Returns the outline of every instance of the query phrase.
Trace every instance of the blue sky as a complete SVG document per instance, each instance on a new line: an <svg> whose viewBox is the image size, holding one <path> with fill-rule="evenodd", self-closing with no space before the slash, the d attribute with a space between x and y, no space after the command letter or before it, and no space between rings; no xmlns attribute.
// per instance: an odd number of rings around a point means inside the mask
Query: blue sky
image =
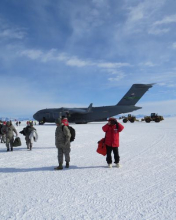
<svg viewBox="0 0 176 220"><path fill-rule="evenodd" d="M38 109L54 107L86 107L92 102L93 106L112 105L116 104L134 83L157 83L154 87L147 92L136 105L144 108L134 113L145 113L156 112L163 114L175 114L176 110L176 17L176 0L157 0L153 1L125 0L121 1L113 0L29 0L9 0L0 1L0 91L1 97L0 116L16 117L23 116L32 116Z"/></svg>

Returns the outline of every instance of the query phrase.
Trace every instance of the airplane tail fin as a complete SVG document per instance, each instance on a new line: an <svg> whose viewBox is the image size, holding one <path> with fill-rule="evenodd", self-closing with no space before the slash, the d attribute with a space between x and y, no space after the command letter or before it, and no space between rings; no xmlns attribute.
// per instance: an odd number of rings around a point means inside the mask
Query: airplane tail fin
<svg viewBox="0 0 176 220"><path fill-rule="evenodd" d="M88 113L91 112L93 103L91 103L88 108L87 111Z"/></svg>
<svg viewBox="0 0 176 220"><path fill-rule="evenodd" d="M151 83L153 84L133 84L131 88L129 90L124 96L117 104L118 106L121 105L135 105L140 99L148 90L148 89L152 87L155 83Z"/></svg>

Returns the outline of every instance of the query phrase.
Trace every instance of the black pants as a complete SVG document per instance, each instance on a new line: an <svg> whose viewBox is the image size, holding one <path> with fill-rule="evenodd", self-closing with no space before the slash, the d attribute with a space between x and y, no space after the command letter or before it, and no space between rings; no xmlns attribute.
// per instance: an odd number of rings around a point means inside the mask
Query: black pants
<svg viewBox="0 0 176 220"><path fill-rule="evenodd" d="M119 163L120 159L119 154L118 147L114 147L108 146L106 144L107 151L107 155L106 160L108 164L111 164L112 162L112 158L111 153L113 150L114 158L114 163Z"/></svg>

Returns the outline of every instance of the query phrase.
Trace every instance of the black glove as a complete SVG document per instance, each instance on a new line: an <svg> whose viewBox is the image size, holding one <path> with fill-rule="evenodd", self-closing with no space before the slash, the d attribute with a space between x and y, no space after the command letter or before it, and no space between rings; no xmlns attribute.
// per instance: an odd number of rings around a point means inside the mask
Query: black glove
<svg viewBox="0 0 176 220"><path fill-rule="evenodd" d="M116 121L114 120L112 120L110 121L111 125L115 125Z"/></svg>
<svg viewBox="0 0 176 220"><path fill-rule="evenodd" d="M115 121L116 128L118 129L118 123L119 122Z"/></svg>
<svg viewBox="0 0 176 220"><path fill-rule="evenodd" d="M22 131L18 132L24 135L25 137L25 134L23 130Z"/></svg>

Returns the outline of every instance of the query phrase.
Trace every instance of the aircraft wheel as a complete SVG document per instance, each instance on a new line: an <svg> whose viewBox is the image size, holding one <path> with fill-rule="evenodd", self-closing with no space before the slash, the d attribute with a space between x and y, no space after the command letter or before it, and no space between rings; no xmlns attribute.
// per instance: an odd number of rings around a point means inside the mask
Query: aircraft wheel
<svg viewBox="0 0 176 220"><path fill-rule="evenodd" d="M87 122L75 122L75 124L87 124Z"/></svg>

